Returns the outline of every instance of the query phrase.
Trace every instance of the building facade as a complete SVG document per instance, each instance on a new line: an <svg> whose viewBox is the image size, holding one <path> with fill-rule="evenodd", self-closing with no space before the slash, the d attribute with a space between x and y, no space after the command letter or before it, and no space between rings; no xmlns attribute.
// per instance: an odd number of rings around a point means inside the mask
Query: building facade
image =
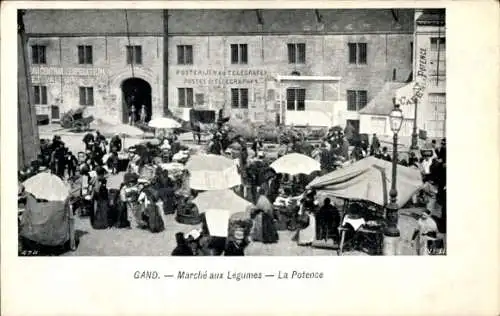
<svg viewBox="0 0 500 316"><path fill-rule="evenodd" d="M129 114L128 103L134 87L144 94L139 103L146 105L149 114L162 116L164 110L163 89L164 76L163 65L163 23L161 12L133 10L38 10L27 13L26 18L30 64L36 110L38 115L47 115L51 121L58 121L65 112L80 107L85 107L85 115L92 115L96 118L112 123L121 123L127 121Z"/></svg>
<svg viewBox="0 0 500 316"><path fill-rule="evenodd" d="M393 107L393 97L403 112L404 120L399 135L405 137L414 135L421 135L420 131L425 131L426 137L437 138L445 137L446 121L446 62L445 9L440 9L424 10L416 10L415 15L414 53L412 77L412 83L392 82L387 82L384 87L369 103L365 108L360 111L360 133L376 133L380 135L392 135L389 123L389 114Z"/></svg>
<svg viewBox="0 0 500 316"><path fill-rule="evenodd" d="M191 108L223 109L227 115L262 123L281 121L290 124L325 125L319 121L322 114L330 124L344 125L348 122L359 128L359 112L383 87L386 81L406 81L412 72L414 10L371 9L366 10L128 10L128 21L124 19L124 10L78 12L50 10L44 14L60 25L64 25L55 15L86 21L92 18L95 22L82 28L49 29L40 22L30 29L30 50L36 50L45 46L45 60L37 61L34 52L32 66L35 92L42 96L37 99L38 112L51 112L57 106L63 112L80 105L85 106L91 114L106 121L123 122L128 114L128 83L148 83L141 86L144 93L150 85L151 101L151 117L164 116L166 109L186 119ZM137 49L143 53L140 59L130 63L130 56L140 55ZM32 18L40 20L38 11L34 11Z"/></svg>
<svg viewBox="0 0 500 316"><path fill-rule="evenodd" d="M445 137L446 129L446 41L445 18L445 9L439 10L416 10L416 30L415 35L416 53L418 57L415 61L414 70L414 77L417 81L419 74L425 74L423 80L425 83L421 98L417 107L418 112L417 119L417 127L426 131L429 137Z"/></svg>

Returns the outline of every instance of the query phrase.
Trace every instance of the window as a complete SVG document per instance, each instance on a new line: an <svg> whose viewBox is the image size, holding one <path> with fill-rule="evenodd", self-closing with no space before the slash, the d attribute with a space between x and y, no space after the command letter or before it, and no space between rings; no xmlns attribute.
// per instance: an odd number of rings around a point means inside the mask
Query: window
<svg viewBox="0 0 500 316"><path fill-rule="evenodd" d="M232 108L248 109L248 89L240 89L234 88L232 89L231 90L231 102Z"/></svg>
<svg viewBox="0 0 500 316"><path fill-rule="evenodd" d="M443 53L445 51L446 45L445 38L443 37L434 37L430 38L431 45L430 47L431 51L437 51L439 45L439 51L440 49Z"/></svg>
<svg viewBox="0 0 500 316"><path fill-rule="evenodd" d="M350 111L358 111L365 107L367 103L367 91L363 90L347 90L347 110Z"/></svg>
<svg viewBox="0 0 500 316"><path fill-rule="evenodd" d="M81 64L92 64L93 62L93 55L92 46L84 45L86 46L81 45L79 46L78 47L78 63Z"/></svg>
<svg viewBox="0 0 500 316"><path fill-rule="evenodd" d="M191 88L178 88L178 106L184 108L192 108L193 106L194 101L193 96L193 89Z"/></svg>
<svg viewBox="0 0 500 316"><path fill-rule="evenodd" d="M306 47L304 43L300 43L296 44L292 43L288 43L290 44L287 44L288 50L288 59L290 64L303 64L305 63L306 55Z"/></svg>
<svg viewBox="0 0 500 316"><path fill-rule="evenodd" d="M414 45L412 41L410 44L410 61L413 66L414 50Z"/></svg>
<svg viewBox="0 0 500 316"><path fill-rule="evenodd" d="M350 65L351 64L366 64L367 62L367 44L365 43L348 43L348 45L349 57L348 55Z"/></svg>
<svg viewBox="0 0 500 316"><path fill-rule="evenodd" d="M94 104L94 100L93 87L79 87L79 93L80 105L85 106L93 106Z"/></svg>
<svg viewBox="0 0 500 316"><path fill-rule="evenodd" d="M48 104L47 97L47 87L45 86L34 86L34 104L39 105L46 105Z"/></svg>
<svg viewBox="0 0 500 316"><path fill-rule="evenodd" d="M247 64L248 60L248 57L247 44L232 44L230 45L231 51L231 64Z"/></svg>
<svg viewBox="0 0 500 316"><path fill-rule="evenodd" d="M290 88L288 89L287 90L287 110L292 111L305 111L305 100L306 90L304 89L294 88Z"/></svg>
<svg viewBox="0 0 500 316"><path fill-rule="evenodd" d="M35 64L46 64L46 46L38 45L33 45L32 48L32 63Z"/></svg>
<svg viewBox="0 0 500 316"><path fill-rule="evenodd" d="M195 94L195 100L197 105L203 105L204 103L204 94L202 93L199 93Z"/></svg>
<svg viewBox="0 0 500 316"><path fill-rule="evenodd" d="M193 49L192 45L178 45L177 48L177 63L181 65L189 65L193 64Z"/></svg>
<svg viewBox="0 0 500 316"><path fill-rule="evenodd" d="M140 46L127 46L127 64L142 64L142 47Z"/></svg>

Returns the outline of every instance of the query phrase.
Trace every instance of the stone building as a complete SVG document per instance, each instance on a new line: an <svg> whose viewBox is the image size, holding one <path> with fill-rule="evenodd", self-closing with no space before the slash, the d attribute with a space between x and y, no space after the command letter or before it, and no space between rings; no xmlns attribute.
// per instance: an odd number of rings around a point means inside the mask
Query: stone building
<svg viewBox="0 0 500 316"><path fill-rule="evenodd" d="M136 100L139 105L145 104L150 114L161 116L164 108L163 91L164 74L163 65L163 20L162 11L124 10L29 10L25 17L27 33L29 37L30 61L37 113L49 115L52 121L58 120L63 112L82 106L86 108L86 114L113 123L120 123L128 119L128 102L135 87L139 92L140 98Z"/></svg>
<svg viewBox="0 0 500 316"><path fill-rule="evenodd" d="M32 61L35 90L40 89L37 110L56 117L55 108L62 112L80 105L86 106L88 112L106 121L121 122L127 117L128 87L138 87L143 95L151 91L151 117L163 116L167 109L186 119L190 108L224 109L225 114L260 122L274 122L278 119L288 124L334 124L359 126L359 112L383 87L386 81L406 82L411 75L414 10L367 9L363 10L336 9L322 10L135 10L115 10L40 10L31 12L29 32L31 49L43 50L45 60ZM127 62L127 55L134 55L137 48L143 56L133 63ZM42 54L31 53L33 58Z"/></svg>
<svg viewBox="0 0 500 316"><path fill-rule="evenodd" d="M446 50L445 9L435 9L433 10L417 10L416 15L416 25L415 40L417 53L426 52L423 61L422 58L415 61L414 70L415 75L418 76L421 67L425 65L426 75L424 79L426 84L419 103L417 106L418 113L417 118L417 128L425 130L430 137L445 137L446 129Z"/></svg>
<svg viewBox="0 0 500 316"><path fill-rule="evenodd" d="M414 44L412 82L405 84L401 82L387 82L381 90L371 99L366 107L360 111L360 132L365 133L376 133L380 135L392 135L389 124L389 114L393 107L393 97L403 112L404 120L399 135L405 137L413 136L412 144L416 144L417 135L423 136L419 131L425 131L426 137L437 138L445 137L446 121L446 50L445 13L444 9L415 10L415 32L413 38Z"/></svg>

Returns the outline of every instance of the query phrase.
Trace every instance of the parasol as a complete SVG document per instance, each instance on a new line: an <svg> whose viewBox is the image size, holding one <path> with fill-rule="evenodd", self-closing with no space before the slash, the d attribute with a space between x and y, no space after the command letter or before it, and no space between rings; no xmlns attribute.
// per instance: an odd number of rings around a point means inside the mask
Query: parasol
<svg viewBox="0 0 500 316"><path fill-rule="evenodd" d="M171 129L180 128L181 126L182 125L173 119L164 117L162 118L158 118L151 120L148 124L149 128L150 127L161 129Z"/></svg>
<svg viewBox="0 0 500 316"><path fill-rule="evenodd" d="M211 209L220 209L228 211L230 215L237 213L246 211L253 206L251 203L239 196L230 189L220 190L208 191L200 193L193 201L193 202L198 208L201 212Z"/></svg>
<svg viewBox="0 0 500 316"><path fill-rule="evenodd" d="M291 153L283 156L272 163L270 166L273 169L278 173L291 174L289 175L305 174L309 174L315 171L321 171L320 163L312 158L302 154L295 153Z"/></svg>
<svg viewBox="0 0 500 316"><path fill-rule="evenodd" d="M189 171L191 176L190 181L191 188L197 190L209 191L210 190L224 190L241 184L241 178L238 172L237 166L233 160L222 156L209 154L199 154L190 157L186 165L186 169Z"/></svg>
<svg viewBox="0 0 500 316"><path fill-rule="evenodd" d="M51 201L65 201L69 197L70 193L70 186L58 177L50 173L42 172L26 180L23 185L26 191L34 195L37 199L41 199Z"/></svg>
<svg viewBox="0 0 500 316"><path fill-rule="evenodd" d="M219 237L228 237L229 223L230 215L229 211L220 209L210 209L205 211L205 217L206 223L210 236Z"/></svg>

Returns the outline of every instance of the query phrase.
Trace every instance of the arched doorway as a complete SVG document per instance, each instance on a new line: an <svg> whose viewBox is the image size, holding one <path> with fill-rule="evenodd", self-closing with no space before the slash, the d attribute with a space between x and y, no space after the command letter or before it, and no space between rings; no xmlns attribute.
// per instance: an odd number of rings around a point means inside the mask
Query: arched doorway
<svg viewBox="0 0 500 316"><path fill-rule="evenodd" d="M146 113L146 122L151 121L152 111L152 89L149 83L143 79L137 78L130 78L123 81L121 85L122 93L122 119L123 123L128 123L129 121L130 110L133 104L136 110L136 120L140 119L139 115L142 105L146 106L145 107Z"/></svg>

